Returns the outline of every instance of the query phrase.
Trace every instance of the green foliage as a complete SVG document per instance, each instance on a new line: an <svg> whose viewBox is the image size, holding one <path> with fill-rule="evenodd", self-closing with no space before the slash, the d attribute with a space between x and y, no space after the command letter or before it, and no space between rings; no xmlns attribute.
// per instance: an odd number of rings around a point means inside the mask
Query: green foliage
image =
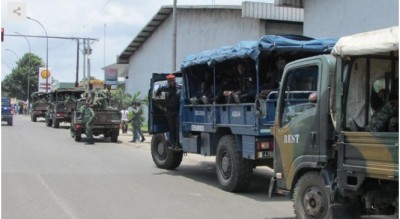
<svg viewBox="0 0 400 219"><path fill-rule="evenodd" d="M17 66L12 69L11 73L4 78L1 83L1 89L2 95L11 98L15 97L20 100L24 100L27 98L28 78L30 75L29 84L29 97L32 92L38 91L38 74L39 68L44 66L44 63L40 57L32 53L27 53L17 61Z"/></svg>
<svg viewBox="0 0 400 219"><path fill-rule="evenodd" d="M129 94L125 94L123 89L119 88L118 88L115 93L114 97L115 103L115 105L118 109L127 108L130 106L131 102L131 96Z"/></svg>

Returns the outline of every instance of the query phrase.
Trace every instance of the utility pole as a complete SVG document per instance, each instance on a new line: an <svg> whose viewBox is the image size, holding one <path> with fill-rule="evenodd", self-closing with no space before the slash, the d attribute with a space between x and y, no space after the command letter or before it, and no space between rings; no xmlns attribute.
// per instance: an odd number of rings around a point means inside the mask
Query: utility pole
<svg viewBox="0 0 400 219"><path fill-rule="evenodd" d="M83 39L83 77L86 81L87 80L86 75L86 39ZM88 85L86 82L85 85L86 89L88 86Z"/></svg>
<svg viewBox="0 0 400 219"><path fill-rule="evenodd" d="M77 39L77 54L76 69L76 76L75 87L78 87L79 85L79 46L80 48L79 43L79 39Z"/></svg>
<svg viewBox="0 0 400 219"><path fill-rule="evenodd" d="M176 56L177 38L177 20L176 16L177 10L177 0L174 0L173 7L173 28L172 51L172 72L175 72L176 68Z"/></svg>

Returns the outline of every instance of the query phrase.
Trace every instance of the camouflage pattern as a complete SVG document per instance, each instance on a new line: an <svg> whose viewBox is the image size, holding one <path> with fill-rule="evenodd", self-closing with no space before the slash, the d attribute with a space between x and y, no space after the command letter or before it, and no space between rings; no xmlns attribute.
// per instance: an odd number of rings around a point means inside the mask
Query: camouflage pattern
<svg viewBox="0 0 400 219"><path fill-rule="evenodd" d="M132 110L132 116L131 120L133 136L133 141L140 140L140 133L142 125L142 119L143 109L139 106L134 106Z"/></svg>
<svg viewBox="0 0 400 219"><path fill-rule="evenodd" d="M306 203L308 198L313 197L312 189L297 188L305 184L319 188L318 184L310 185L311 181L304 180L303 176L313 178L320 177L325 184L321 189L321 193L329 194L323 198L326 209L329 205L330 201L338 197L359 198L361 206L368 208L368 204L375 201L383 206L392 206L396 201L396 197L389 194L398 194L398 129L382 128L398 124L398 117L390 119L393 114L388 103L367 120L367 127L356 130L350 130L347 122L349 118L346 114L347 94L346 83L335 83L339 81L345 81L343 72L336 72L336 62L339 58L329 55L324 55L291 62L286 66L284 78L291 70L309 65L322 66L319 70L318 90L316 107L307 108L285 120L287 109L298 105L289 103L286 87L288 82L282 79L280 94L277 106L277 114L273 130L275 143L274 152L274 168L276 179L277 192L283 194L294 194L295 213L301 214L304 210L308 216L313 216L313 210L318 211L322 209L307 209ZM384 184L380 184L381 180L386 180ZM360 92L368 92L367 88ZM364 115L370 115L367 110ZM372 190L377 193L367 193ZM386 201L383 197L390 197ZM364 106L368 111L369 106ZM375 77L371 71L371 77ZM326 210L323 214L329 214Z"/></svg>
<svg viewBox="0 0 400 219"><path fill-rule="evenodd" d="M375 132L382 131L387 131L396 129L394 128L396 120L397 119L391 120L391 118L394 113L391 108L389 103L386 103L382 108L377 111L372 115L370 123L368 129L367 127L367 131Z"/></svg>
<svg viewBox="0 0 400 219"><path fill-rule="evenodd" d="M93 127L93 121L95 117L95 114L91 106L86 106L84 110L83 116L83 120L86 125L86 132L85 132L87 137L89 138L89 142L93 142L93 135L92 131Z"/></svg>

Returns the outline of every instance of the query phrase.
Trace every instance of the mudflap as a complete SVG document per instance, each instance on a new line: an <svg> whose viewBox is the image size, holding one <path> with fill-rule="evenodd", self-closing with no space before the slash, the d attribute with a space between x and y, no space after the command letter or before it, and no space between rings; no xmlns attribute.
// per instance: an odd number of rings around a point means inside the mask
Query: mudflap
<svg viewBox="0 0 400 219"><path fill-rule="evenodd" d="M359 218L361 217L360 210L360 206L359 206L355 204L347 204L335 203L331 205L331 218L334 219L348 219Z"/></svg>

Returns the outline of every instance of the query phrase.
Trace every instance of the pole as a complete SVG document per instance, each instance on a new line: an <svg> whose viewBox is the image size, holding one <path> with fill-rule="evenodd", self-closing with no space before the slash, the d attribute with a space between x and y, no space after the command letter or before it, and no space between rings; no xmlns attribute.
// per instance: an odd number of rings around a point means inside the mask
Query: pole
<svg viewBox="0 0 400 219"><path fill-rule="evenodd" d="M87 80L86 75L86 39L83 39L83 76L85 84L85 87L88 88Z"/></svg>
<svg viewBox="0 0 400 219"><path fill-rule="evenodd" d="M103 63L103 67L105 67L105 63L106 49L106 22L104 25L104 54Z"/></svg>
<svg viewBox="0 0 400 219"><path fill-rule="evenodd" d="M47 73L46 82L46 92L48 92L48 79L49 75L48 64L48 35L46 30L42 24L37 20L34 19L30 17L28 17L26 18L36 22L37 23L42 27L45 32L46 36L46 69Z"/></svg>
<svg viewBox="0 0 400 219"><path fill-rule="evenodd" d="M9 51L15 55L18 62L19 58L18 55L12 50L7 48L6 50Z"/></svg>
<svg viewBox="0 0 400 219"><path fill-rule="evenodd" d="M79 39L77 39L77 53L76 68L76 76L75 87L78 87L79 85Z"/></svg>
<svg viewBox="0 0 400 219"><path fill-rule="evenodd" d="M27 79L27 111L29 112L30 107L29 104L30 100L29 102L30 83L30 79L31 75L30 76L30 71L29 72L28 70ZM23 36L18 32L13 32L15 33L22 36L26 41L28 43L29 49L29 54L31 54L31 46L29 40L24 36ZM28 56L28 63L29 71L30 69L30 59Z"/></svg>
<svg viewBox="0 0 400 219"><path fill-rule="evenodd" d="M172 51L172 72L175 72L176 68L176 55L177 37L177 21L176 17L177 7L177 0L174 0L173 5L173 28Z"/></svg>

